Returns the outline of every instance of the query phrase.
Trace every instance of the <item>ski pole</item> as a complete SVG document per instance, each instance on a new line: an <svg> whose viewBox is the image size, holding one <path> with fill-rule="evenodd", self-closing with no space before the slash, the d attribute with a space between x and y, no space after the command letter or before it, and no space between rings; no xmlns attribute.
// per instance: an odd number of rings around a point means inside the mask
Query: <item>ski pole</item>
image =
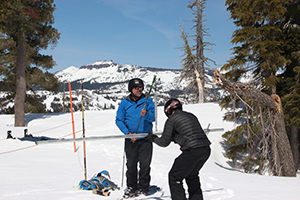
<svg viewBox="0 0 300 200"><path fill-rule="evenodd" d="M124 171L125 157L125 142L124 140L124 145L123 156L122 169L121 185L122 189L123 187L123 183L124 175Z"/></svg>
<svg viewBox="0 0 300 200"><path fill-rule="evenodd" d="M150 89L147 95L145 104L143 108L144 110L146 106L151 93L151 91L153 87L156 77L156 75L154 75ZM136 132L137 134L141 121L141 120L143 116L141 116L139 120L139 121Z"/></svg>

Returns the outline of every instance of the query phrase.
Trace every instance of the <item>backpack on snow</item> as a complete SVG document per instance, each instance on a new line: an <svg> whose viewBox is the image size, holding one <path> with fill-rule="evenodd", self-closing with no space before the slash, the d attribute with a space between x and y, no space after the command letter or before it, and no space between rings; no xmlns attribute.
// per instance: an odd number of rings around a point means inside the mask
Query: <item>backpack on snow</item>
<svg viewBox="0 0 300 200"><path fill-rule="evenodd" d="M91 180L87 181L88 180L83 180L81 181L80 181L79 185L79 189L82 190L91 190L96 189L100 187L104 188L103 186L97 185L95 184L97 183Z"/></svg>
<svg viewBox="0 0 300 200"><path fill-rule="evenodd" d="M93 193L96 194L105 196L109 196L110 194L109 190L108 189L103 187L103 185L98 181L100 180L95 179L91 179L89 180L84 180L80 181L79 185L79 189L82 190L93 190Z"/></svg>
<svg viewBox="0 0 300 200"><path fill-rule="evenodd" d="M109 171L104 170L100 172L91 179L87 181L87 180L81 180L78 186L80 190L93 190L93 193L96 194L105 196L109 196L110 194L109 190L112 189L112 190L119 189L119 188L115 183L110 180L110 176L108 172Z"/></svg>
<svg viewBox="0 0 300 200"><path fill-rule="evenodd" d="M102 184L104 188L115 190L116 189L120 189L114 182L110 180L110 176L108 171L106 170L104 170L100 172L96 175L94 175L93 180L97 180Z"/></svg>

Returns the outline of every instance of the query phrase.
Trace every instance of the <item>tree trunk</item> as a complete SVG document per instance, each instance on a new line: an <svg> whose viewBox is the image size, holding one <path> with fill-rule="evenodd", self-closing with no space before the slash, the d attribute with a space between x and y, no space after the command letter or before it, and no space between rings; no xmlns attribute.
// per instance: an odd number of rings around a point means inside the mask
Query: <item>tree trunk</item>
<svg viewBox="0 0 300 200"><path fill-rule="evenodd" d="M197 70L196 68L194 71L196 78L197 85L199 97L198 95L198 103L204 103L204 98L203 98L204 96L203 91L203 87L202 82L200 78L201 75L200 74Z"/></svg>
<svg viewBox="0 0 300 200"><path fill-rule="evenodd" d="M21 29L20 31L17 44L17 50L16 71L16 91L14 103L15 121L15 126L25 126L25 106L26 86L25 68L26 50L26 45L25 34Z"/></svg>
<svg viewBox="0 0 300 200"><path fill-rule="evenodd" d="M197 45L196 43L197 47L196 63L196 67L200 74L199 78L201 83L200 84L198 83L199 96L199 100L198 103L204 103L204 88L205 84L204 77L205 77L204 72L204 61L203 50L204 46L203 41L203 35L202 16L202 0L196 0L197 4Z"/></svg>
<svg viewBox="0 0 300 200"><path fill-rule="evenodd" d="M280 99L278 95L272 95L272 97L275 101L277 106L277 110L272 110L271 108L271 121L275 123L273 124L274 128L273 137L275 137L276 153L278 153L279 158L278 158L280 163L277 163L278 165L276 169L276 173L280 176L296 176L296 172L294 164L294 160L292 152L292 148L291 148L286 130L284 122L284 119Z"/></svg>
<svg viewBox="0 0 300 200"><path fill-rule="evenodd" d="M252 99L252 100L257 102L269 109L271 123L272 125L272 130L268 133L271 134L272 148L271 146L275 172L275 175L284 176L295 177L296 173L292 151L288 138L287 133L285 127L282 109L281 101L278 95L274 95L270 96L258 90L247 84L242 83L238 82L232 82L227 79L216 69L214 73L215 77L214 82L220 87L232 93L236 93L246 98Z"/></svg>
<svg viewBox="0 0 300 200"><path fill-rule="evenodd" d="M295 170L297 170L299 166L299 148L298 133L299 130L298 129L296 126L292 126L291 129L290 138L290 142L292 150L294 160L295 164Z"/></svg>

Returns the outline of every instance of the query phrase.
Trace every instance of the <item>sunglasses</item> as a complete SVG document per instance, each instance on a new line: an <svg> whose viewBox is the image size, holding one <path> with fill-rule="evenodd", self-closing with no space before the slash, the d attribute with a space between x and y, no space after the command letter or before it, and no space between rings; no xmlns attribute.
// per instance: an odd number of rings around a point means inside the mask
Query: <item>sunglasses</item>
<svg viewBox="0 0 300 200"><path fill-rule="evenodd" d="M139 89L143 90L143 87L141 86L137 86L133 87L134 89L139 90Z"/></svg>

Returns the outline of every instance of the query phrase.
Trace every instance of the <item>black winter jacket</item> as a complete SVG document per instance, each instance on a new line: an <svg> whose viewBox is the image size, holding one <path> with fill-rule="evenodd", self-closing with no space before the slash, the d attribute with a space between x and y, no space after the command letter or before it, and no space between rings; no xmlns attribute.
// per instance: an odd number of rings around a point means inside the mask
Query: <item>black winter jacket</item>
<svg viewBox="0 0 300 200"><path fill-rule="evenodd" d="M170 116L165 123L163 132L161 137L159 139L158 137L154 138L153 142L162 147L165 147L169 145L171 141L173 141L181 146L181 150L195 149L200 147L209 146L211 143L204 132L196 116L191 113L179 110L176 110L175 113Z"/></svg>

